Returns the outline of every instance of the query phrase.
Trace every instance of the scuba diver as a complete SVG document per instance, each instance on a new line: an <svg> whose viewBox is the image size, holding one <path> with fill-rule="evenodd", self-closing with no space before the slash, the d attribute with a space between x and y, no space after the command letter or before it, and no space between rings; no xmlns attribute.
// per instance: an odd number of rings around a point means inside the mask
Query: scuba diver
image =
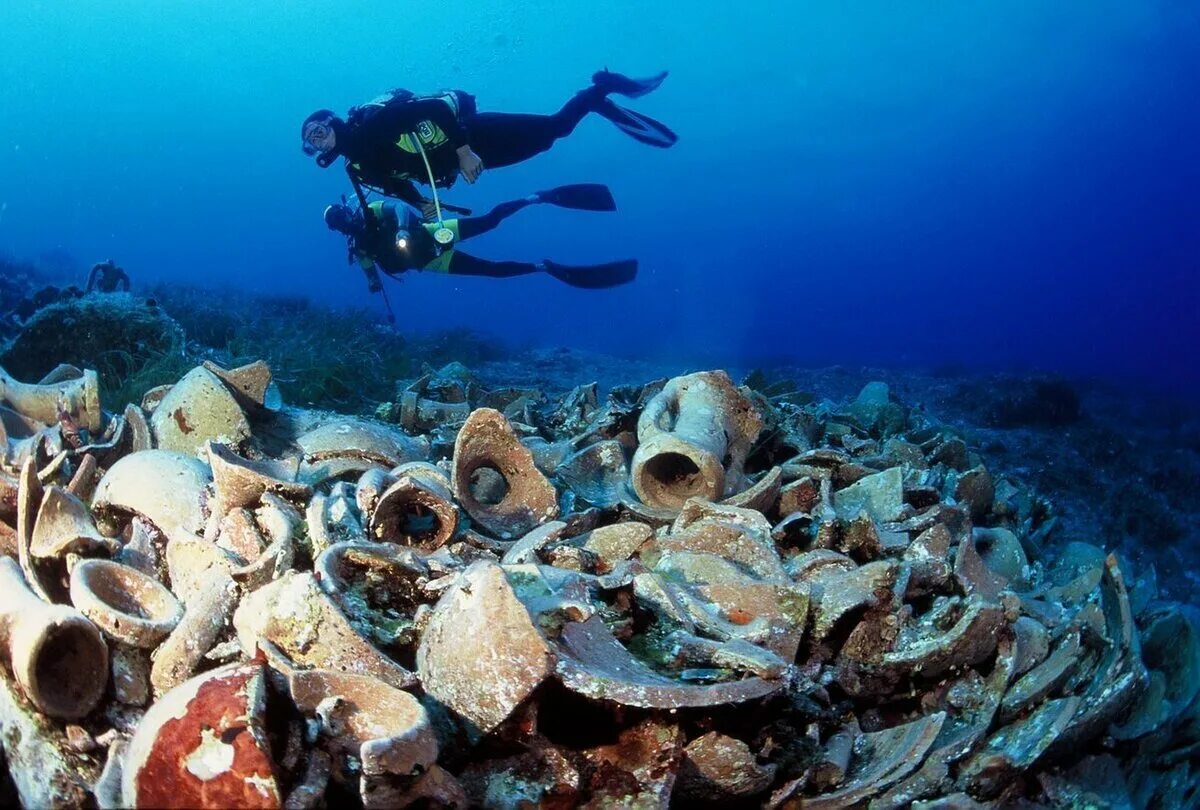
<svg viewBox="0 0 1200 810"><path fill-rule="evenodd" d="M458 89L425 98L400 89L372 102L351 109L344 120L328 109L312 113L302 124L302 150L325 169L339 156L344 157L351 180L418 207L428 219L432 213L430 204L413 185L414 181L434 187L450 187L460 174L470 183L476 182L483 170L514 165L546 151L559 139L568 136L586 115L597 112L632 138L663 149L675 144L677 137L667 126L639 113L621 107L608 98L612 93L638 99L658 88L667 76L666 72L641 80L604 70L594 74L591 86L575 94L558 112L548 115L477 112L474 96Z"/></svg>
<svg viewBox="0 0 1200 810"><path fill-rule="evenodd" d="M637 260L628 260L589 266L569 266L546 260L539 263L490 261L465 254L455 248L456 244L492 230L504 220L530 205L547 204L579 210L616 211L615 202L608 187L596 184L579 184L563 186L499 204L487 214L459 219L442 220L432 223L421 222L414 210L382 202L373 202L356 210L344 202L329 206L323 213L327 227L348 237L348 262L359 264L366 273L370 292L383 291L378 269L393 277L413 269L449 274L504 278L544 272L571 286L591 289L608 288L632 281L637 274Z"/></svg>
<svg viewBox="0 0 1200 810"><path fill-rule="evenodd" d="M130 288L130 280L126 272L114 263L113 259L109 259L104 262L96 264L91 269L87 283L86 292L91 292L94 288L103 293L115 292L118 288L127 293Z"/></svg>

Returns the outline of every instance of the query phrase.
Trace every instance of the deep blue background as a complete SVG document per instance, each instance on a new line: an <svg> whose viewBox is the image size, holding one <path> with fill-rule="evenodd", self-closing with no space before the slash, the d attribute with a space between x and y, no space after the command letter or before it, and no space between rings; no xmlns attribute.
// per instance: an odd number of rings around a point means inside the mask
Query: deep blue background
<svg viewBox="0 0 1200 810"><path fill-rule="evenodd" d="M479 186L453 188L449 200L479 208L561 182L608 181L622 206L615 216L532 209L469 248L483 257L588 261L636 255L643 263L637 285L601 294L568 290L541 276L502 282L413 275L393 292L407 330L467 325L515 340L675 359L702 365L776 358L806 363L961 364L971 367L1030 368L1141 379L1161 388L1200 390L1200 112L1200 10L1193 0L1005 3L557 2L388 3L76 2L3 3L0 13L0 250L23 256L63 250L85 265L112 255L140 281L186 279L228 289L304 293L330 302L372 304L359 273L344 264L344 248L319 220L324 204L346 189L340 170L317 170L298 150L298 122L320 105L342 110L397 84L424 91L452 85L477 93L482 109L551 112L602 65L638 74L669 67L673 73L661 91L632 105L675 126L683 140L668 153L635 144L598 118L534 162L487 174Z"/></svg>

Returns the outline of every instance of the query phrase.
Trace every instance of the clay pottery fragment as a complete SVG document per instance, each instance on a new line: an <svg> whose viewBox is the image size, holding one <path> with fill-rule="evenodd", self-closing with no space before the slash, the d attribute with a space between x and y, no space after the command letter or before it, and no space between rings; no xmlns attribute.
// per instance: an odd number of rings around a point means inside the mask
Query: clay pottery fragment
<svg viewBox="0 0 1200 810"><path fill-rule="evenodd" d="M78 464L65 490L80 500L85 502L90 501L91 496L98 481L98 463L95 456L89 453L79 458Z"/></svg>
<svg viewBox="0 0 1200 810"><path fill-rule="evenodd" d="M151 415L150 423L158 448L195 456L200 454L209 441L237 445L250 436L250 427L243 410L227 387L212 373L201 366L189 372L174 385Z"/></svg>
<svg viewBox="0 0 1200 810"><path fill-rule="evenodd" d="M22 464L18 480L16 533L17 557L24 580L29 588L37 597L47 602L53 602L51 591L55 590L53 581L48 577L43 582L43 574L38 563L32 556L31 547L36 517L44 494L44 490L35 470L33 459L26 459Z"/></svg>
<svg viewBox="0 0 1200 810"><path fill-rule="evenodd" d="M404 462L426 460L430 451L430 442L424 437L413 438L396 429L375 422L345 417L320 426L300 436L296 441L303 454L298 480L315 487L328 480L352 475L357 477L367 470L376 467L389 470Z"/></svg>
<svg viewBox="0 0 1200 810"><path fill-rule="evenodd" d="M218 529L215 545L230 555L240 567L251 561L257 560L269 543L255 520L253 511L243 508L237 508L227 512L221 520Z"/></svg>
<svg viewBox="0 0 1200 810"><path fill-rule="evenodd" d="M175 628L183 614L183 607L170 591L155 579L132 568L113 561L95 559L80 561L71 572L71 599L76 608L113 639L134 647L148 649L155 647Z"/></svg>
<svg viewBox="0 0 1200 810"><path fill-rule="evenodd" d="M663 509L679 509L689 498L698 497L711 501L718 501L745 488L743 468L747 454L762 428L762 418L744 389L736 388L726 373L717 371L697 373L672 379L647 405L638 420L638 447L631 464L632 486L642 502Z"/></svg>
<svg viewBox="0 0 1200 810"><path fill-rule="evenodd" d="M141 404L141 408L148 416L152 414L172 388L174 384L164 384L150 389L144 394Z"/></svg>
<svg viewBox="0 0 1200 810"><path fill-rule="evenodd" d="M99 515L122 516L139 515L147 520L167 538L168 542L202 535L207 515L207 487L211 480L211 472L207 464L194 457L167 450L150 450L125 456L110 468L102 478L93 497L92 508Z"/></svg>
<svg viewBox="0 0 1200 810"><path fill-rule="evenodd" d="M610 569L617 564L634 556L654 535L653 529L644 523L627 522L598 527L576 539L584 549L598 556Z"/></svg>
<svg viewBox="0 0 1200 810"><path fill-rule="evenodd" d="M851 519L861 512L865 513L873 520L879 523L900 520L905 506L903 492L903 472L901 468L895 467L884 471L865 476L854 483L833 493L833 505L839 517Z"/></svg>
<svg viewBox="0 0 1200 810"><path fill-rule="evenodd" d="M1006 589L1024 590L1028 584L1028 563L1023 549L1019 541L1013 533L1003 528L976 528L960 543L955 559L954 573L965 591L969 593L976 593L987 599L995 599Z"/></svg>
<svg viewBox="0 0 1200 810"><path fill-rule="evenodd" d="M785 568L793 579L798 582L815 582L832 573L843 573L856 570L858 566L847 556L829 549L817 549L789 557L785 564Z"/></svg>
<svg viewBox="0 0 1200 810"><path fill-rule="evenodd" d="M561 484L589 504L604 509L613 507L620 503L627 491L628 469L624 447L617 440L606 440L588 446L567 458L557 465L556 474Z"/></svg>
<svg viewBox="0 0 1200 810"><path fill-rule="evenodd" d="M972 795L982 798L992 798L1000 794L1013 779L1030 770L1065 731L1080 704L1080 697L1069 697L1045 702L1028 716L995 732L981 750L964 763L959 781Z"/></svg>
<svg viewBox="0 0 1200 810"><path fill-rule="evenodd" d="M503 565L536 564L540 562L539 552L557 541L562 537L567 524L561 521L552 521L536 528L514 543L505 553L501 560Z"/></svg>
<svg viewBox="0 0 1200 810"><path fill-rule="evenodd" d="M280 807L282 803L266 727L267 689L264 667L257 663L227 665L195 677L166 693L148 710L130 742L122 773L123 803L133 808L156 807L222 808L227 807Z"/></svg>
<svg viewBox="0 0 1200 810"><path fill-rule="evenodd" d="M229 552L214 543L198 538L183 538L168 544L166 551L166 564L172 592L185 605L189 605L198 594L207 587L207 582L212 576L231 577L237 562Z"/></svg>
<svg viewBox="0 0 1200 810"><path fill-rule="evenodd" d="M265 461L253 461L240 457L224 444L208 443L207 454L213 477L213 485L217 498L217 514L223 514L231 509L256 506L265 493L271 493L293 503L306 503L313 493L310 486L294 481L298 468L295 462Z"/></svg>
<svg viewBox="0 0 1200 810"><path fill-rule="evenodd" d="M311 546L310 553L314 558L331 546L341 542L367 542L367 536L356 514L353 499L343 495L333 494L327 496L317 492L310 501L305 514L307 533Z"/></svg>
<svg viewBox="0 0 1200 810"><path fill-rule="evenodd" d="M757 511L765 514L774 512L780 496L782 480L782 467L774 467L759 479L756 483L722 502L725 505Z"/></svg>
<svg viewBox="0 0 1200 810"><path fill-rule="evenodd" d="M57 486L46 488L35 522L29 550L33 557L41 559L64 559L68 553L84 555L100 553L111 555L119 549L119 543L99 534L87 505L70 492Z"/></svg>
<svg viewBox="0 0 1200 810"><path fill-rule="evenodd" d="M1035 619L1027 616L1021 616L1012 624L1016 646L1015 675L1020 677L1046 659L1050 650L1050 636L1046 627Z"/></svg>
<svg viewBox="0 0 1200 810"><path fill-rule="evenodd" d="M422 638L416 659L420 680L427 693L454 711L483 734L497 727L553 672L555 656L498 564L481 561L471 565L439 600Z"/></svg>
<svg viewBox="0 0 1200 810"><path fill-rule="evenodd" d="M60 605L46 604L29 590L16 563L9 558L0 558L0 646L22 691L41 712L58 719L77 719L87 714L99 703L107 684L109 650L97 627L76 609Z"/></svg>
<svg viewBox="0 0 1200 810"><path fill-rule="evenodd" d="M511 539L525 534L541 523L559 516L559 509L556 489L535 466L530 451L522 445L503 414L490 409L476 409L458 433L454 448L452 482L454 495L473 520L502 539Z"/></svg>
<svg viewBox="0 0 1200 810"><path fill-rule="evenodd" d="M388 472L380 468L371 468L364 472L355 486L355 502L361 515L370 515L374 510L380 496L394 481L393 476Z"/></svg>
<svg viewBox="0 0 1200 810"><path fill-rule="evenodd" d="M156 695L162 695L190 678L226 628L238 603L239 590L231 578L214 571L198 585L187 601L184 613L175 628L156 650L150 673L150 680Z"/></svg>
<svg viewBox="0 0 1200 810"><path fill-rule="evenodd" d="M745 742L713 731L698 737L685 747L679 773L675 796L684 801L715 802L742 799L759 794L770 786L775 774L775 765L760 765L756 757Z"/></svg>
<svg viewBox="0 0 1200 810"><path fill-rule="evenodd" d="M277 411L283 406L278 388L274 385L270 368L264 361L259 360L252 363L231 369L226 369L210 361L204 361L203 368L210 372L224 383L243 407L251 411Z"/></svg>
<svg viewBox="0 0 1200 810"><path fill-rule="evenodd" d="M313 565L320 588L340 607L352 624L372 640L388 649L394 646L415 646L419 633L411 619L437 598L425 588L435 575L428 563L411 550L388 543L343 543L332 546L320 555ZM453 576L445 576L448 585ZM462 565L455 561L455 570Z"/></svg>
<svg viewBox="0 0 1200 810"><path fill-rule="evenodd" d="M16 381L4 369L0 367L0 402L26 417L48 425L58 423L60 410L64 412L77 424L92 433L98 433L101 427L103 416L99 399L99 387L98 376L95 371L83 371L78 376L67 379L59 379L47 384L29 384Z"/></svg>
<svg viewBox="0 0 1200 810"><path fill-rule="evenodd" d="M407 391L401 395L399 420L402 427L413 433L425 433L443 425L459 424L467 418L470 412L470 406L466 401L454 402L441 402L421 397L414 391Z"/></svg>
<svg viewBox="0 0 1200 810"><path fill-rule="evenodd" d="M950 549L952 540L949 530L940 522L923 531L909 546L900 558L911 567L912 575L910 587L914 596L942 589L947 585L951 576Z"/></svg>
<svg viewBox="0 0 1200 810"><path fill-rule="evenodd" d="M253 513L254 523L260 529L267 544L260 554L248 560L245 565L235 567L231 573L232 577L248 591L254 590L269 582L279 578L283 573L291 568L295 554L294 534L304 518L288 502L269 492L262 496L262 505Z"/></svg>
<svg viewBox="0 0 1200 810"><path fill-rule="evenodd" d="M408 776L428 768L437 760L438 748L436 736L423 706L415 697L370 676L320 670L299 670L288 677L291 697L301 711L318 719L322 735L327 739L329 752L344 763L347 757L354 757L361 763L362 773L368 776L387 774Z"/></svg>
<svg viewBox="0 0 1200 810"><path fill-rule="evenodd" d="M569 690L594 700L604 700L627 706L661 709L696 708L738 703L763 698L782 690L787 684L786 678L768 680L754 676L726 682L703 684L681 681L660 674L636 658L614 638L599 616L594 615L584 621L566 623L554 644L557 654L556 675Z"/></svg>
<svg viewBox="0 0 1200 810"><path fill-rule="evenodd" d="M812 630L813 641L822 642L845 616L868 607L877 607L890 601L898 589L902 596L904 588L898 588L903 578L898 565L891 561L878 561L848 570L836 564L822 565L805 579L814 586L812 592L814 622Z"/></svg>
<svg viewBox="0 0 1200 810"><path fill-rule="evenodd" d="M811 513L821 503L821 486L819 480L808 476L803 476L788 483L781 488L779 500L779 513L785 516L798 512L807 514Z"/></svg>
<svg viewBox="0 0 1200 810"><path fill-rule="evenodd" d="M380 496L370 516L368 528L372 540L410 546L431 550L441 547L452 539L458 528L459 514L444 475L432 465L413 464L403 466L396 471L396 480Z"/></svg>
<svg viewBox="0 0 1200 810"><path fill-rule="evenodd" d="M833 792L803 799L803 807L818 810L832 810L856 806L879 794L920 767L933 746L946 719L946 713L939 712L920 719L882 731L863 734L855 748L848 772L848 781Z"/></svg>
<svg viewBox="0 0 1200 810"><path fill-rule="evenodd" d="M771 536L771 526L761 514L756 511L723 505L714 505L694 498L684 506L669 533L658 536L643 551L643 558L653 563L653 555L680 551L715 554L741 566L760 579L784 581L787 577Z"/></svg>
<svg viewBox="0 0 1200 810"><path fill-rule="evenodd" d="M128 435L128 453L136 453L154 448L153 435L144 411L136 405L128 404L122 414Z"/></svg>
<svg viewBox="0 0 1200 810"><path fill-rule="evenodd" d="M358 632L335 602L319 587L314 576L289 571L282 577L245 596L234 614L234 625L244 652L252 656L260 640L270 641L296 666L373 675L398 688L409 686L416 680L414 675L378 650Z"/></svg>
<svg viewBox="0 0 1200 810"><path fill-rule="evenodd" d="M1075 751L1104 732L1126 712L1147 687L1151 678L1142 659L1139 633L1133 617L1127 588L1116 557L1110 554L1105 558L1100 588L1103 628L1103 651L1093 674L1080 694L1079 705L1059 737L1052 742L1048 756L1061 756L1066 752ZM1081 610L1074 620L1079 622L1085 611ZM1084 626L1084 634L1095 632Z"/></svg>

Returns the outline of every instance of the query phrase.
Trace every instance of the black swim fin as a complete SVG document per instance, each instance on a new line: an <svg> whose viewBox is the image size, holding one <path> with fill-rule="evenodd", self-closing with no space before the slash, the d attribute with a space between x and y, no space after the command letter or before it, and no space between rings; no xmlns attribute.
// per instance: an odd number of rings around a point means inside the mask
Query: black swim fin
<svg viewBox="0 0 1200 810"><path fill-rule="evenodd" d="M563 208L591 211L606 212L616 211L616 202L609 188L602 184L571 184L536 193L540 201Z"/></svg>
<svg viewBox="0 0 1200 810"><path fill-rule="evenodd" d="M626 260L602 264L585 266L571 266L559 264L546 259L543 263L545 271L560 281L573 287L584 289L604 289L618 286L633 281L636 276L638 268L638 260Z"/></svg>
<svg viewBox="0 0 1200 810"><path fill-rule="evenodd" d="M629 136L645 144L660 148L668 148L678 142L678 136L669 127L647 116L619 106L609 99L605 99L596 109L598 113L609 120Z"/></svg>
<svg viewBox="0 0 1200 810"><path fill-rule="evenodd" d="M657 89L663 82L668 75L667 70L645 79L634 79L623 74L611 72L606 69L593 74L592 83L606 93L615 93L631 98L640 98Z"/></svg>

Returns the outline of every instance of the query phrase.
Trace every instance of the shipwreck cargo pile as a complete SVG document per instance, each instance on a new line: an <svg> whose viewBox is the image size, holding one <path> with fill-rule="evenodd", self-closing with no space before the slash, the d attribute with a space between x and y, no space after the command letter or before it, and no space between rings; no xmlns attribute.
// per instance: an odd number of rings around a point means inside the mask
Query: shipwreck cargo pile
<svg viewBox="0 0 1200 810"><path fill-rule="evenodd" d="M208 362L115 414L102 409L95 372L63 365L35 384L0 373L0 656L0 737L12 786L24 805L125 807L684 806L707 803L781 807L1180 806L1194 800L1200 733L1200 623L1193 607L1160 599L1151 576L1081 537L1057 540L1054 506L1019 482L990 471L957 433L898 402L877 382L846 403L808 402L782 386L755 391L716 371L612 389L603 399L593 384L552 400L533 388L484 389L458 364L404 383L373 420L285 406L265 363L227 369Z"/></svg>

